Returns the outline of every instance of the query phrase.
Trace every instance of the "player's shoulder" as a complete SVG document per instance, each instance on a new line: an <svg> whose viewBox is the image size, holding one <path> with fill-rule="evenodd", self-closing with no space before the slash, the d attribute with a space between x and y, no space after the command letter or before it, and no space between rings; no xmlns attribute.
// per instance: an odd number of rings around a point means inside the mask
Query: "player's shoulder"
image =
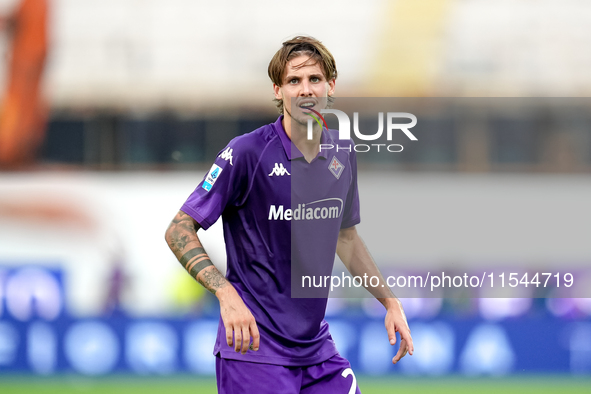
<svg viewBox="0 0 591 394"><path fill-rule="evenodd" d="M260 127L252 131L233 138L228 144L220 153L221 154L226 151L230 152L234 155L239 155L244 158L253 159L260 157L268 145L278 139L278 136L273 122Z"/></svg>

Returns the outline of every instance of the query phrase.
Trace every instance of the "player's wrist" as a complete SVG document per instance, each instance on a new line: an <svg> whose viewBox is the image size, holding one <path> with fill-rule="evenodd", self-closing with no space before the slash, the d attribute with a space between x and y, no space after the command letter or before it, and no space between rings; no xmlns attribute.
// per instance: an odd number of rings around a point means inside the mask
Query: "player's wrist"
<svg viewBox="0 0 591 394"><path fill-rule="evenodd" d="M227 284L216 291L215 296L219 299L217 300L221 303L225 300L235 295L238 295L236 289L228 282Z"/></svg>
<svg viewBox="0 0 591 394"><path fill-rule="evenodd" d="M400 301L394 296L392 297L385 298L381 300L380 300L384 306L387 311L395 311L400 310L402 309L402 305Z"/></svg>

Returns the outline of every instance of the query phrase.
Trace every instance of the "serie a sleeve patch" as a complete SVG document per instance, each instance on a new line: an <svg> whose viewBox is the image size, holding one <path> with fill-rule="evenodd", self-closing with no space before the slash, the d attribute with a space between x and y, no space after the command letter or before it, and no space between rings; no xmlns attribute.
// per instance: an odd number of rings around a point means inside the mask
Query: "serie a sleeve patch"
<svg viewBox="0 0 591 394"><path fill-rule="evenodd" d="M223 169L216 164L214 163L208 173L204 181L203 182L202 188L209 192L219 177Z"/></svg>

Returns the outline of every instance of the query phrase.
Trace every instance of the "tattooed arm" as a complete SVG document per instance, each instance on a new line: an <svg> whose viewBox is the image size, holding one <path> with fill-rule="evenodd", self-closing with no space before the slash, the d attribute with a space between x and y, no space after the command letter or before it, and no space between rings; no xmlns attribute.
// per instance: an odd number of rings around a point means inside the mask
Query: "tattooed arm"
<svg viewBox="0 0 591 394"><path fill-rule="evenodd" d="M259 342L260 336L254 317L232 285L211 262L197 235L197 231L201 226L190 216L180 210L170 224L165 234L165 238L169 246L179 261L192 277L217 297L220 303L220 309L226 332L226 339L229 347L234 346L235 351L245 354L249 347L251 336L253 341L251 348L255 351L259 349Z"/></svg>
<svg viewBox="0 0 591 394"><path fill-rule="evenodd" d="M197 235L197 231L200 227L198 223L190 216L180 210L172 221L167 230L165 236L167 243L181 264L189 273L194 278L208 290L215 295L220 289L230 284L213 265L201 243Z"/></svg>

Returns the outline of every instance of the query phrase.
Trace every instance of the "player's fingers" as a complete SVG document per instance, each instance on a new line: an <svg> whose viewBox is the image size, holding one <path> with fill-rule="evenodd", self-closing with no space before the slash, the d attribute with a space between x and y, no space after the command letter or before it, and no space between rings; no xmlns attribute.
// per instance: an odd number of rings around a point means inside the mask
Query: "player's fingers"
<svg viewBox="0 0 591 394"><path fill-rule="evenodd" d="M257 351L259 350L260 342L260 336L258 328L256 322L253 321L250 325L250 331L253 341L252 346L252 350Z"/></svg>
<svg viewBox="0 0 591 394"><path fill-rule="evenodd" d="M411 355L413 355L414 350L414 346L412 338L409 331L402 331L400 332L401 338L401 340L403 340L407 343L408 353Z"/></svg>
<svg viewBox="0 0 591 394"><path fill-rule="evenodd" d="M242 344L242 335L240 327L236 327L234 331L234 339L235 343L234 344L234 348L235 352L239 352Z"/></svg>
<svg viewBox="0 0 591 394"><path fill-rule="evenodd" d="M242 328L242 339L241 354L246 354L247 351L250 344L250 337L249 326L247 325L243 325Z"/></svg>
<svg viewBox="0 0 591 394"><path fill-rule="evenodd" d="M226 326L225 331L226 329L226 340L229 347L232 347L233 341L233 331L231 327Z"/></svg>
<svg viewBox="0 0 591 394"><path fill-rule="evenodd" d="M408 345L406 341L402 339L400 343L400 347L397 353L393 359L392 361L395 365L400 359L406 355L408 349Z"/></svg>
<svg viewBox="0 0 591 394"><path fill-rule="evenodd" d="M395 344L397 340L396 336L396 332L394 328L391 328L387 327L387 331L390 344L393 345Z"/></svg>
<svg viewBox="0 0 591 394"><path fill-rule="evenodd" d="M390 345L394 345L396 342L396 329L394 324L390 324L388 320L385 321L385 326L389 340Z"/></svg>

